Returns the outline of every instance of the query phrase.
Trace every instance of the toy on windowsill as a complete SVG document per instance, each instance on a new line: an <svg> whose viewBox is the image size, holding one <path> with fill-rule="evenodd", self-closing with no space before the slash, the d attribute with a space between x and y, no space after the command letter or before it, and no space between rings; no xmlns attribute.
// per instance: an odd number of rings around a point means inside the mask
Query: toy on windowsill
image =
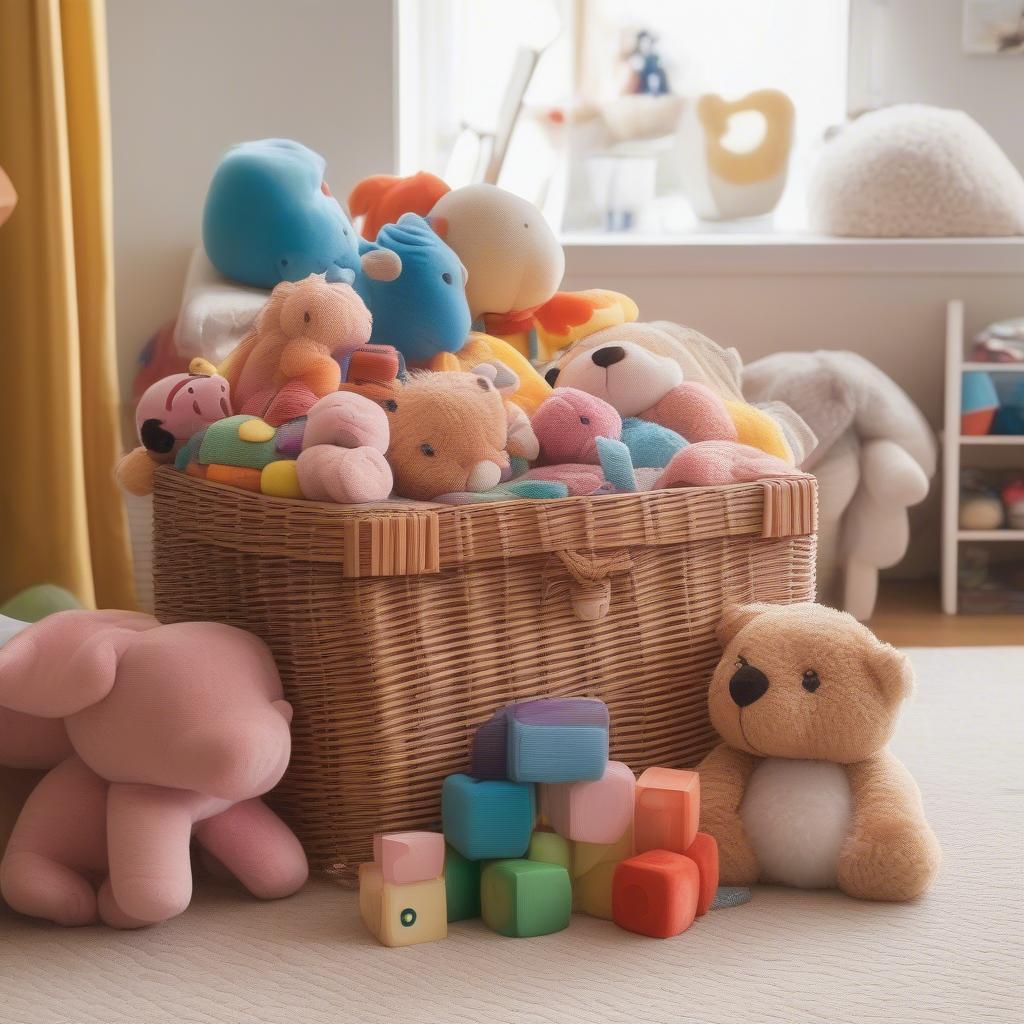
<svg viewBox="0 0 1024 1024"><path fill-rule="evenodd" d="M203 622L162 625L151 616L127 612L66 611L51 615L19 633L0 650L0 708L65 725L70 746L66 757L36 786L19 818L0 865L0 892L14 910L69 926L102 922L127 929L165 920L186 910L192 895L190 848L192 838L258 898L278 898L295 892L307 879L306 858L296 838L259 798L277 784L289 762L291 706L283 699L280 679L268 648L254 636L227 625Z"/></svg>
<svg viewBox="0 0 1024 1024"><path fill-rule="evenodd" d="M912 688L914 674L906 656L879 641L850 615L813 604L782 606L751 604L728 609L717 628L724 650L709 687L710 719L724 740L698 766L703 802L701 824L718 842L723 883L738 885L771 882L803 888L839 888L849 895L873 900L904 901L923 894L934 878L940 862L939 845L925 818L920 794L909 772L886 750L901 704Z"/></svg>
<svg viewBox="0 0 1024 1024"><path fill-rule="evenodd" d="M231 397L228 381L217 374L179 373L159 380L146 389L136 408L136 429L141 445L124 456L117 465L115 476L120 486L130 494L140 496L152 493L154 473L158 464L173 463L180 449L196 432L231 413Z"/></svg>
<svg viewBox="0 0 1024 1024"><path fill-rule="evenodd" d="M1024 531L1024 478L1018 478L1011 481L1004 486L1001 493L1006 512L1007 525L1012 529Z"/></svg>
<svg viewBox="0 0 1024 1024"><path fill-rule="evenodd" d="M193 476L273 496L345 503L360 503L387 500L394 480L385 454L390 440L387 415L378 403L355 392L340 391L322 397L305 415L274 428L258 417L239 415L220 420L197 432L178 453L175 467Z"/></svg>

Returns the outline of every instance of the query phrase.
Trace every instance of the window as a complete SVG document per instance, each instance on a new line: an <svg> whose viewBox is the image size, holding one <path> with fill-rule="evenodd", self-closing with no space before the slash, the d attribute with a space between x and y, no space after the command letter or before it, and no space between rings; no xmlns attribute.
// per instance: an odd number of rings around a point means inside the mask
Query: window
<svg viewBox="0 0 1024 1024"><path fill-rule="evenodd" d="M683 168L695 145L685 126L700 95L713 92L731 101L757 89L780 89L794 102L795 117L788 183L775 212L757 228L797 229L803 222L803 187L808 165L827 128L842 121L846 112L848 0L534 0L405 0L400 7L400 155L403 173L428 168L455 185L491 179L537 203L566 232L620 228L669 233L711 229L694 215ZM747 112L730 117L722 145L734 153L748 153L759 146L766 130L760 114ZM624 223L608 220L609 192L631 192L637 209ZM643 77L642 96L625 96Z"/></svg>

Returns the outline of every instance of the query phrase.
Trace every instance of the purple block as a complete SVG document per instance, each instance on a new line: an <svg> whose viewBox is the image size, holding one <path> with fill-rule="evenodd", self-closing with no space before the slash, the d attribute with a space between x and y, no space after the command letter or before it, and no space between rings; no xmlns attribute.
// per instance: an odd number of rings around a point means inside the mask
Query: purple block
<svg viewBox="0 0 1024 1024"><path fill-rule="evenodd" d="M525 726L593 726L608 731L609 717L606 705L601 700L586 698L543 698L537 700L514 703L498 711L477 729L472 747L470 775L478 779L510 779L508 768L508 741L509 721L513 719Z"/></svg>
<svg viewBox="0 0 1024 1024"><path fill-rule="evenodd" d="M503 707L477 729L472 747L470 775L475 778L485 780L506 779L508 709Z"/></svg>

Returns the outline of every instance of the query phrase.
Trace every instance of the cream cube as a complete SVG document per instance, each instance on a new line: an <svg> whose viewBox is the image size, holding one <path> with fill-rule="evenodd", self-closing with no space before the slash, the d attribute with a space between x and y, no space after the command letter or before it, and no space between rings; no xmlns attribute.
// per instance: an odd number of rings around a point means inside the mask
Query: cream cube
<svg viewBox="0 0 1024 1024"><path fill-rule="evenodd" d="M385 883L380 864L361 864L359 872L359 902L361 916L367 927L383 945L391 947L407 946L447 938L447 905L444 878L438 878L407 884Z"/></svg>
<svg viewBox="0 0 1024 1024"><path fill-rule="evenodd" d="M542 809L551 825L562 836L572 841L608 845L618 842L632 822L634 810L635 778L629 767L621 762L609 761L601 779L581 782L542 784L541 789Z"/></svg>

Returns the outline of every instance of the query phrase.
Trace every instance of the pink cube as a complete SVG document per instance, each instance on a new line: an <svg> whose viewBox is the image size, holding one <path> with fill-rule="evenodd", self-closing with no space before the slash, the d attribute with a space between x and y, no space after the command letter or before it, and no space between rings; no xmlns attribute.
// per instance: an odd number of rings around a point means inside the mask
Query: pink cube
<svg viewBox="0 0 1024 1024"><path fill-rule="evenodd" d="M620 762L609 761L603 776L599 780L541 785L542 810L551 826L565 838L573 841L601 844L613 844L620 840L632 821L636 782L630 767Z"/></svg>
<svg viewBox="0 0 1024 1024"><path fill-rule="evenodd" d="M381 870L384 884L408 884L436 879L444 873L445 842L443 834L423 831L374 834L374 860Z"/></svg>
<svg viewBox="0 0 1024 1024"><path fill-rule="evenodd" d="M634 829L635 847L638 853L654 850L665 850L683 855L691 845L697 833L700 807L699 777L697 772L657 767L652 767L643 772L637 782Z"/></svg>

